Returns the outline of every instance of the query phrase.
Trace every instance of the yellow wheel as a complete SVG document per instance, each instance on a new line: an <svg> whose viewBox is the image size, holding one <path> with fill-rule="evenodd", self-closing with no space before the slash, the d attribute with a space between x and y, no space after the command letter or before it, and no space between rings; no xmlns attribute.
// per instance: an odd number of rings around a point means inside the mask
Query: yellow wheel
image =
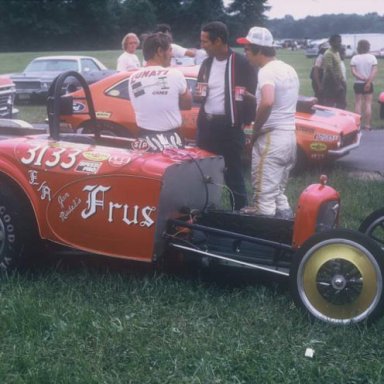
<svg viewBox="0 0 384 384"><path fill-rule="evenodd" d="M293 261L290 275L295 302L313 317L329 323L342 324L353 322L357 323L366 320L373 320L382 314L384 308L383 287L384 256L383 252L376 242L358 232L340 229L317 234L311 237L296 254Z"/></svg>

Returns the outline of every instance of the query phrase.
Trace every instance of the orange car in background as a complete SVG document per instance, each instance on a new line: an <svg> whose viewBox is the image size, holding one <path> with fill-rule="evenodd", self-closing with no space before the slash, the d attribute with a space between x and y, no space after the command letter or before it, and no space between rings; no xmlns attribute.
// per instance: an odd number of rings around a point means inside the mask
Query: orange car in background
<svg viewBox="0 0 384 384"><path fill-rule="evenodd" d="M296 114L296 132L298 148L298 163L307 164L307 162L318 163L343 156L359 145L361 136L360 129L360 116L351 112L319 105L299 102ZM128 89L129 78L132 72L120 72L103 79L91 85L90 89L94 102L96 115L100 122L101 131L112 135L136 137L138 133L134 111L129 100ZM88 109L84 99L83 90L71 94L73 97L72 112L61 116L61 122L66 124L70 129L76 131L81 130L84 134L90 131L91 122L87 113ZM196 132L196 121L200 105L195 103L190 111L182 111L183 121L182 132L187 141L194 141ZM184 73L191 91L194 92L198 70L197 66L178 67Z"/></svg>

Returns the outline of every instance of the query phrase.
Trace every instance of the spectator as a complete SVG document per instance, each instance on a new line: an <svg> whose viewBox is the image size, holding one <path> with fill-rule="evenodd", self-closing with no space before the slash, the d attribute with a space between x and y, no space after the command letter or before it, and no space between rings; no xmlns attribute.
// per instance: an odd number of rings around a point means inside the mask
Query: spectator
<svg viewBox="0 0 384 384"><path fill-rule="evenodd" d="M372 103L373 95L373 81L377 73L377 60L375 56L369 53L370 47L370 43L366 40L360 40L358 43L357 50L358 54L352 57L350 65L352 73L355 79L354 85L355 101L355 112L363 116L364 123L363 127L367 130L371 130Z"/></svg>
<svg viewBox="0 0 384 384"><path fill-rule="evenodd" d="M329 40L330 45L331 47L324 52L323 65L323 69L324 73L323 78L323 101L324 105L338 108L345 109L346 105L346 83L343 76L340 54L341 44L341 35L332 35Z"/></svg>
<svg viewBox="0 0 384 384"><path fill-rule="evenodd" d="M194 49L188 49L181 46L173 43L173 38L171 30L171 27L167 24L158 24L156 29L155 32L161 32L166 34L169 35L172 41L172 57L176 59L178 58L189 57L194 58L196 54L196 50Z"/></svg>
<svg viewBox="0 0 384 384"><path fill-rule="evenodd" d="M175 68L170 68L171 54L172 50L170 37L162 33L155 33L148 36L143 43L143 55L147 63L146 67L140 69L130 77L129 88L129 94L136 116L136 120L138 127L142 130L140 134L142 136L164 132L177 131L182 123L182 119L180 109L191 109L192 97L187 86L186 80L183 74Z"/></svg>
<svg viewBox="0 0 384 384"><path fill-rule="evenodd" d="M318 99L319 104L323 104L323 91L322 87L323 69L322 67L324 54L327 48L323 47L319 49L319 52L314 62L314 64L311 71L310 77L312 81L312 87L314 92L314 96Z"/></svg>
<svg viewBox="0 0 384 384"><path fill-rule="evenodd" d="M244 95L246 91L254 94L256 83L255 72L243 55L232 51L228 44L228 31L225 23L214 21L203 26L201 33L201 47L207 52L208 56L201 64L195 92L196 98L202 102L197 121L197 145L204 149L223 156L226 168L225 179L227 185L233 193L234 201L234 209L239 209L246 205L247 201L241 158L244 147L245 140L242 126L254 120L254 100Z"/></svg>
<svg viewBox="0 0 384 384"><path fill-rule="evenodd" d="M127 33L122 40L122 48L124 51L117 60L117 71L126 71L140 67L140 62L135 52L140 43L140 41L135 33Z"/></svg>
<svg viewBox="0 0 384 384"><path fill-rule="evenodd" d="M299 90L299 80L296 71L289 65L277 59L272 35L268 29L260 27L254 27L249 30L247 37L237 39L238 43L244 45L246 57L251 64L259 68L256 95L257 107L253 134L251 139L252 147L252 174L253 196L252 206L242 209L244 213L265 215L288 219L293 217L288 200L284 193L290 170L293 168L296 158L295 113Z"/></svg>

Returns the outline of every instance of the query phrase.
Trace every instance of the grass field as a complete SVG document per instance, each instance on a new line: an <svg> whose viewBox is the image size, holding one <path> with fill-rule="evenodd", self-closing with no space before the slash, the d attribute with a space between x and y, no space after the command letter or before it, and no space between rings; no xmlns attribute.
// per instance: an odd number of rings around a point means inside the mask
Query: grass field
<svg viewBox="0 0 384 384"><path fill-rule="evenodd" d="M294 307L287 285L270 277L233 271L217 270L210 275L157 273L137 265L91 257L63 259L53 258L41 261L28 271L1 278L0 286L0 383L9 384L122 384L167 383L182 384L299 383L379 384L384 382L384 347L382 341L384 318L371 326L332 327L318 322L312 323ZM341 192L342 200L342 225L356 229L363 218L374 209L383 206L383 181L367 177L363 178L334 167L328 170L329 183ZM302 94L311 95L308 75L312 60L305 58L302 52L280 51L280 56L295 66L301 76ZM30 59L42 53L24 53L20 54L0 54L0 74L21 70ZM290 180L288 194L293 206L304 186L318 181L319 171L313 170ZM118 51L86 52L99 58L110 67L114 66ZM37 121L44 117L43 108L30 106L25 114L36 116ZM314 358L305 358L304 353L309 346L315 350ZM383 76L379 75L377 90L384 89ZM375 126L381 126L377 118Z"/></svg>

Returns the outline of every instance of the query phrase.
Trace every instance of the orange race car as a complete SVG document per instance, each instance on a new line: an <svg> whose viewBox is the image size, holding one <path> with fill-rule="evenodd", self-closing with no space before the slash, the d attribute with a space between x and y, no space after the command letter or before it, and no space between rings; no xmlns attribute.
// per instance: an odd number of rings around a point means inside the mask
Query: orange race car
<svg viewBox="0 0 384 384"><path fill-rule="evenodd" d="M298 161L299 167L309 163L305 160L318 163L346 155L352 149L357 147L360 142L360 116L351 112L314 104L312 99L312 103L299 102L296 117L298 153ZM93 98L97 117L101 120L101 128L103 132L119 136L136 137L138 132L135 120L135 115L129 99L128 90L128 83L131 72L120 72L95 83L90 86L91 93ZM90 119L87 113L88 109L83 97L85 93L81 90L71 94L74 98L73 105L66 113L61 115L61 121L75 131L81 128L84 133L89 132ZM182 112L183 119L182 132L185 138L190 141L194 140L196 131L196 121L199 108L199 104L195 103L191 110ZM198 70L197 66L178 67L184 73L191 91L194 92Z"/></svg>

